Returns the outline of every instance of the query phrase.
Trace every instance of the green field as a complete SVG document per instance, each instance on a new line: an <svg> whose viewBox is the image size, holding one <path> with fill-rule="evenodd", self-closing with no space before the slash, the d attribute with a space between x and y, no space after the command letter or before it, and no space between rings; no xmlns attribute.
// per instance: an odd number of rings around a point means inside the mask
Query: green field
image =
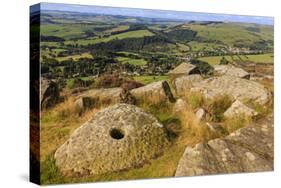
<svg viewBox="0 0 281 188"><path fill-rule="evenodd" d="M167 80L170 78L166 75L162 76L135 76L134 78L135 80L140 82L144 84L148 84L154 82L163 80Z"/></svg>
<svg viewBox="0 0 281 188"><path fill-rule="evenodd" d="M87 25L81 24L48 24L46 25L41 25L41 34L47 36L53 36L62 37L66 39L69 39L82 36L85 36L84 31L89 29L93 28L93 26L91 27Z"/></svg>
<svg viewBox="0 0 281 188"><path fill-rule="evenodd" d="M250 55L235 55L231 57L232 56L224 56L227 60L231 62L236 61L252 62L255 63L273 63L274 60L273 55L274 54L268 53L270 54L266 54ZM204 61L205 61L212 65L214 65L219 64L222 57L223 56L212 56L208 57L203 57L198 59Z"/></svg>
<svg viewBox="0 0 281 188"><path fill-rule="evenodd" d="M222 58L222 56L212 56L208 57L203 57L198 59L206 62L207 62L212 65L216 65L220 63L220 61ZM232 60L230 56L224 56L228 61L232 62Z"/></svg>
<svg viewBox="0 0 281 188"><path fill-rule="evenodd" d="M124 31L130 28L129 27L128 25L120 25L116 27L105 31L106 32L108 33L120 31Z"/></svg>
<svg viewBox="0 0 281 188"><path fill-rule="evenodd" d="M65 45L69 44L74 45L78 44L79 45L89 45L98 43L103 42L107 42L115 39L119 39L119 40L127 38L140 38L146 36L151 36L155 35L151 32L147 30L137 30L135 31L130 31L118 34L112 35L108 37L104 38L96 38L98 37L93 38L80 40L74 41L69 40L71 41L64 42Z"/></svg>
<svg viewBox="0 0 281 188"><path fill-rule="evenodd" d="M210 24L206 25L192 24L183 25L182 28L190 29L194 31L198 31L197 36L207 41L211 41L214 40L223 42L225 44L232 46L237 41L243 41L244 44L251 44L256 41L258 41L262 38L264 40L273 40L273 34L272 29L270 26L260 25L258 28L258 32L254 32L247 30L247 28L252 27L257 27L253 24L248 24L228 23L223 23L219 24Z"/></svg>
<svg viewBox="0 0 281 188"><path fill-rule="evenodd" d="M116 59L123 64L129 63L129 64L141 66L148 64L146 63L148 62L143 59L135 59L124 57L117 57Z"/></svg>
<svg viewBox="0 0 281 188"><path fill-rule="evenodd" d="M271 54L267 54L253 55L247 55L247 58L244 60L252 61L258 63L274 63L274 58L273 54L269 53Z"/></svg>
<svg viewBox="0 0 281 188"><path fill-rule="evenodd" d="M41 42L40 45L43 46L51 47L60 48L60 43L58 42Z"/></svg>

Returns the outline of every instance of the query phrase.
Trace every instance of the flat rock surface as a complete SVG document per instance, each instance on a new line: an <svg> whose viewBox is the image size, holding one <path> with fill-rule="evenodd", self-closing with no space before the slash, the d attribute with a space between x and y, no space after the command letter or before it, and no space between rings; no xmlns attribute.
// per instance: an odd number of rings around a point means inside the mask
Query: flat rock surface
<svg viewBox="0 0 281 188"><path fill-rule="evenodd" d="M199 82L203 80L202 76L198 74L194 74L192 75L179 77L175 79L174 84L175 90L177 95L183 95L183 96L190 91L190 88L193 87L196 82Z"/></svg>
<svg viewBox="0 0 281 188"><path fill-rule="evenodd" d="M104 109L95 114L93 118L77 129L74 132L70 137L55 153L56 164L60 170L61 173L66 176L76 176L100 174L133 168L141 166L150 160L162 154L165 146L169 145L166 133L163 128L163 127L154 116L145 112L141 109L133 105L125 104L118 104Z"/></svg>
<svg viewBox="0 0 281 188"><path fill-rule="evenodd" d="M237 100L224 112L224 116L228 118L236 117L239 116L243 115L248 117L252 117L257 115L258 113L254 110L243 104L241 101Z"/></svg>
<svg viewBox="0 0 281 188"><path fill-rule="evenodd" d="M138 100L144 100L148 101L151 100L166 101L164 100L174 101L174 97L170 89L170 87L167 81L157 81L159 82L154 82L145 86L134 89L133 89L129 92Z"/></svg>
<svg viewBox="0 0 281 188"><path fill-rule="evenodd" d="M232 76L236 77L249 79L250 78L250 74L241 68L236 67L229 65L215 65L214 68L215 72L220 73L218 74Z"/></svg>
<svg viewBox="0 0 281 188"><path fill-rule="evenodd" d="M269 171L273 170L273 162L274 158L273 147L273 128L272 121L269 121L239 129L228 136L224 138L216 139L212 140L207 143L199 143L193 148L187 147L178 165L175 176L188 176L201 175L225 173L257 172L262 171Z"/></svg>
<svg viewBox="0 0 281 188"><path fill-rule="evenodd" d="M196 66L190 63L181 63L181 64L172 70L171 71L170 70L168 74L183 75L187 75L193 70L197 67Z"/></svg>
<svg viewBox="0 0 281 188"><path fill-rule="evenodd" d="M221 76L217 77L214 77L206 79L200 82L196 82L194 87L193 87L189 90L195 92L200 92L207 98L213 98L217 96L225 95L226 94L233 97L234 99L238 99L242 101L247 100L255 101L256 102L261 104L265 104L270 101L271 97L271 95L269 91L262 85L254 81L252 81L231 76Z"/></svg>
<svg viewBox="0 0 281 188"><path fill-rule="evenodd" d="M75 103L78 109L89 109L95 106L94 103L117 104L116 103L121 103L121 94L123 90L122 88L103 88L99 89L92 89L84 92L77 96L76 99Z"/></svg>

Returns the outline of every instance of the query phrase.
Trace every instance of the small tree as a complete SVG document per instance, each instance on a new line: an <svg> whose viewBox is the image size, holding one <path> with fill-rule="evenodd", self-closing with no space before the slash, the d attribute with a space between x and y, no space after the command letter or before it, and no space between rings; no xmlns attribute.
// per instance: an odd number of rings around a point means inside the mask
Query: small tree
<svg viewBox="0 0 281 188"><path fill-rule="evenodd" d="M207 62L196 59L194 59L189 62L197 67L201 74L207 75L211 75L213 72L214 68L210 65Z"/></svg>
<svg viewBox="0 0 281 188"><path fill-rule="evenodd" d="M220 65L225 65L229 64L229 61L223 56L221 60L220 61Z"/></svg>

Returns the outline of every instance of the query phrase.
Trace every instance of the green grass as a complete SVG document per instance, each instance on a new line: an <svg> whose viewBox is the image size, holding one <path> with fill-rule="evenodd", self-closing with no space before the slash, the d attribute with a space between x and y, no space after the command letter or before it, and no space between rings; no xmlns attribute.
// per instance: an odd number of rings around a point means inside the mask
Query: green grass
<svg viewBox="0 0 281 188"><path fill-rule="evenodd" d="M168 82L169 77L165 75L163 76L135 76L134 78L135 80L140 82L144 84L148 84L154 82L163 80L167 80Z"/></svg>
<svg viewBox="0 0 281 188"><path fill-rule="evenodd" d="M41 177L41 182L44 184L61 183L65 182L64 181L64 178L59 174L59 170L55 164L54 154L50 154L42 164L41 167L41 174L40 179Z"/></svg>
<svg viewBox="0 0 281 188"><path fill-rule="evenodd" d="M135 59L124 57L119 57L115 58L121 63L124 64L128 63L134 65L142 66L148 64L146 63L148 62L143 59Z"/></svg>
<svg viewBox="0 0 281 188"><path fill-rule="evenodd" d="M272 63L274 62L274 58L272 53L267 54L253 55L247 55L247 60L250 61L258 63Z"/></svg>
<svg viewBox="0 0 281 188"><path fill-rule="evenodd" d="M129 27L128 25L118 25L117 27L104 31L108 33L120 31L124 31L130 28Z"/></svg>
<svg viewBox="0 0 281 188"><path fill-rule="evenodd" d="M84 31L88 30L95 27L96 26L90 26L86 24L44 24L46 25L41 25L41 31L40 29L41 35L50 36L54 36L61 37L67 40L77 37L85 36L85 35Z"/></svg>
<svg viewBox="0 0 281 188"><path fill-rule="evenodd" d="M231 57L232 56L225 56L226 59L231 62L236 61L252 62L255 63L273 63L274 59L272 52L267 54L249 55L235 55ZM216 65L219 64L222 57L223 56L212 56L208 57L202 57L198 59L204 61L205 61L212 65Z"/></svg>
<svg viewBox="0 0 281 188"><path fill-rule="evenodd" d="M118 34L112 35L108 37L104 38L99 38L95 37L90 39L85 39L74 41L67 41L63 43L66 44L76 45L75 44L81 45L85 45L94 44L102 42L107 42L115 39L119 39L119 40L127 38L140 38L146 36L153 36L154 34L147 30L137 30L135 31L130 31Z"/></svg>
<svg viewBox="0 0 281 188"><path fill-rule="evenodd" d="M273 28L269 26L259 26L260 32L258 32L254 33L254 34L246 29L248 27L257 27L253 24L249 24L227 23L222 23L220 24L213 24L203 25L195 24L183 25L182 27L184 28L193 30L198 32L196 37L199 37L207 41L210 40L218 40L228 45L233 46L233 44L237 41L243 41L243 43L247 44L251 44L258 41L262 38L265 40L273 40Z"/></svg>
<svg viewBox="0 0 281 188"><path fill-rule="evenodd" d="M222 58L222 56L212 56L208 57L203 57L198 59L206 62L207 62L212 65L216 65L220 63L220 61ZM225 56L225 57L227 60L232 62L232 60L230 56Z"/></svg>

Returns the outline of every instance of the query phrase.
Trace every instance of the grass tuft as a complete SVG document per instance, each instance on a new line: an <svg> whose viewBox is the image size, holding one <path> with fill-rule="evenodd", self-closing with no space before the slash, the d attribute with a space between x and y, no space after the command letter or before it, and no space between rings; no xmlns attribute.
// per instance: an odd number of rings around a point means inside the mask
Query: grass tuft
<svg viewBox="0 0 281 188"><path fill-rule="evenodd" d="M235 116L237 117L230 118L225 120L224 122L224 126L223 126L229 133L233 132L250 124L251 124L252 120L251 118L243 116Z"/></svg>
<svg viewBox="0 0 281 188"><path fill-rule="evenodd" d="M223 114L231 105L233 101L233 100L230 96L226 95L221 95L223 96L218 96L211 100L206 102L206 108L208 112L211 116L211 120L217 122L218 122L222 121L224 117Z"/></svg>

